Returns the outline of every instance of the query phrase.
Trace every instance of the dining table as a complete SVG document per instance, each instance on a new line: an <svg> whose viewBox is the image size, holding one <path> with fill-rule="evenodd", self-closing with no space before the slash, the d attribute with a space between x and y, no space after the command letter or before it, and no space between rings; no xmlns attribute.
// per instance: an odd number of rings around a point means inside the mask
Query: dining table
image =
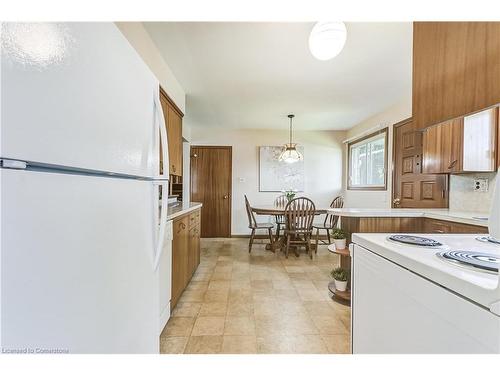
<svg viewBox="0 0 500 375"><path fill-rule="evenodd" d="M285 214L285 206L267 205L256 205L251 207L253 212L258 215L280 216ZM270 250L274 252L277 250L281 250L284 244L284 236L278 236L276 235L272 243L266 245L266 250ZM315 208L315 215L326 214L331 207L320 207ZM311 244L311 248L314 248L315 244Z"/></svg>

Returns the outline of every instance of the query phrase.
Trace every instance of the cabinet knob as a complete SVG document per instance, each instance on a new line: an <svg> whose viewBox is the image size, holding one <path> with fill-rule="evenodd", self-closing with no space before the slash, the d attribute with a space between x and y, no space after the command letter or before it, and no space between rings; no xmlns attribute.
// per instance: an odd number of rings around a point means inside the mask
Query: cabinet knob
<svg viewBox="0 0 500 375"><path fill-rule="evenodd" d="M224 199L228 199L228 195L224 195L223 198Z"/></svg>
<svg viewBox="0 0 500 375"><path fill-rule="evenodd" d="M396 198L393 200L393 204L396 206L399 206L401 202L401 199L400 198Z"/></svg>

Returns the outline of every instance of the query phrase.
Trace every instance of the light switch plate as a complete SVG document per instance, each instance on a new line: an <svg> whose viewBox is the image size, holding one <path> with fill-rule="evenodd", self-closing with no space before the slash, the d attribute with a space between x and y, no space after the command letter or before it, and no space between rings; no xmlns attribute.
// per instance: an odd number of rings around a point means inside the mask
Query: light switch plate
<svg viewBox="0 0 500 375"><path fill-rule="evenodd" d="M474 184L473 188L475 192L487 192L488 190L488 179L484 178L474 179Z"/></svg>

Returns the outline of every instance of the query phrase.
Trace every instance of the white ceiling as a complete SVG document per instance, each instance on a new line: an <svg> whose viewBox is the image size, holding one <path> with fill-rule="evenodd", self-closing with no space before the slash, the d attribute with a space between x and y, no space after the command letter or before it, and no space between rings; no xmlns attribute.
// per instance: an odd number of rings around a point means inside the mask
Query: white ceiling
<svg viewBox="0 0 500 375"><path fill-rule="evenodd" d="M294 127L301 130L326 129L339 130L348 129L367 118L411 97L412 47L412 23L347 23L347 42L341 54L329 61L320 61L313 58L308 49L308 35L314 23L283 23L161 22L144 24L161 53L186 92L186 121L193 126L214 126L232 128L286 128L288 124L287 113L295 113Z"/></svg>

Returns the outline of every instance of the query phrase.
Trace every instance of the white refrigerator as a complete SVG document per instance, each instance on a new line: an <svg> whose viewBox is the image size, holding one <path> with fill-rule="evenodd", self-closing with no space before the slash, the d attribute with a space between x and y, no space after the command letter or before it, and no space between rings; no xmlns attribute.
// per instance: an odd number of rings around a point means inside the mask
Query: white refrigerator
<svg viewBox="0 0 500 375"><path fill-rule="evenodd" d="M167 140L156 78L113 23L21 24L3 23L2 28L1 83L1 163L0 175L1 197L1 350L5 353L159 353L158 324L159 298L157 269L162 250L167 207L158 207L160 186L166 191L168 175L161 173L159 163L159 146L161 141L164 165L168 167Z"/></svg>

